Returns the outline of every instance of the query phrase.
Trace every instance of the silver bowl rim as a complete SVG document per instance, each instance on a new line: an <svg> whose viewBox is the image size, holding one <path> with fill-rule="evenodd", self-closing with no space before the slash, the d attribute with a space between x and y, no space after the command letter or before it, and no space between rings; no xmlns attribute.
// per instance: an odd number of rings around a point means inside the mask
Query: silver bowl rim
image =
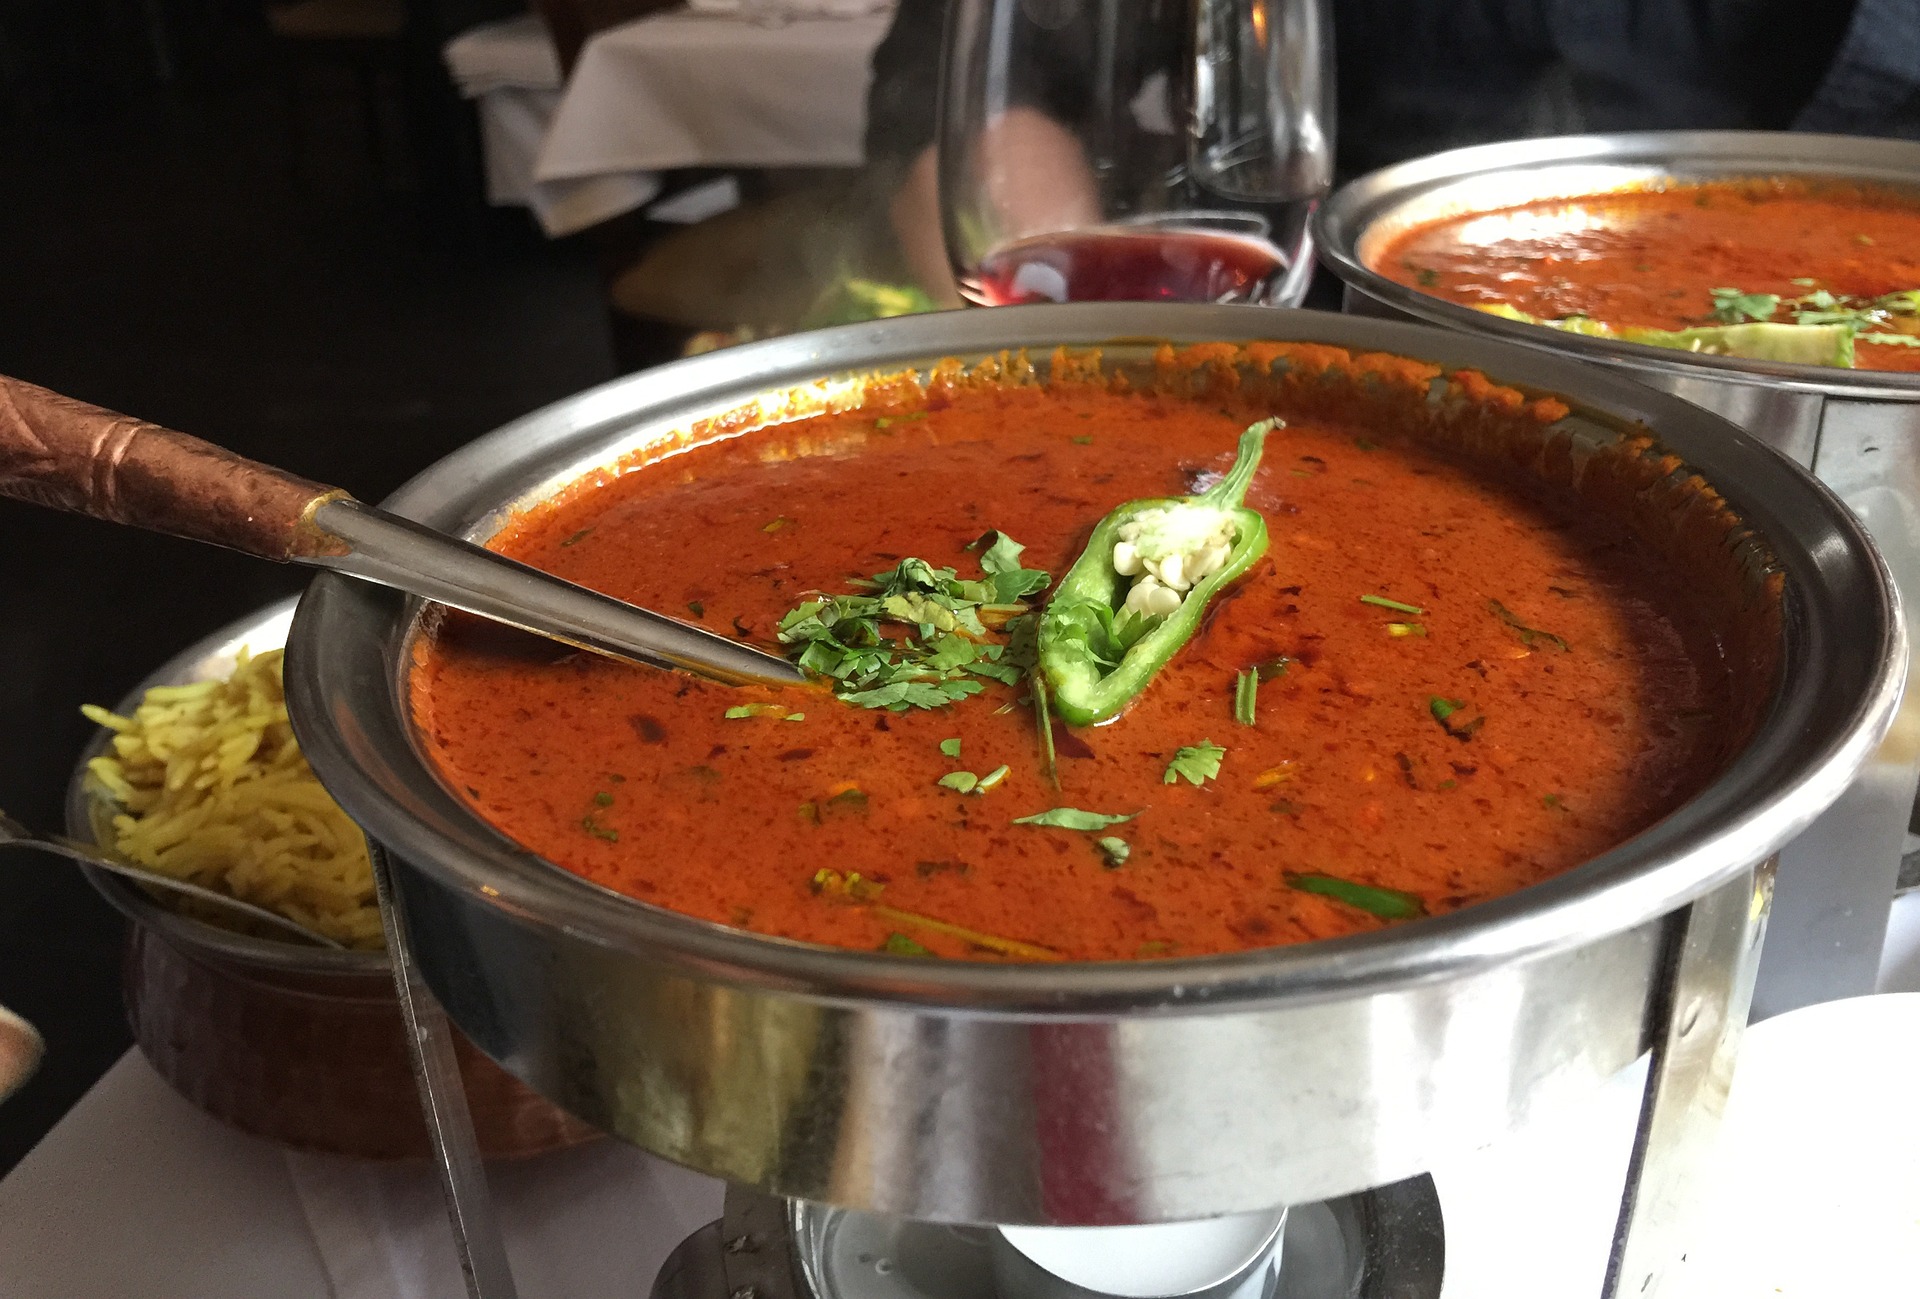
<svg viewBox="0 0 1920 1299"><path fill-rule="evenodd" d="M1360 260L1358 245L1375 222L1429 193L1483 175L1544 170L1576 164L1666 169L1682 180L1777 174L1920 187L1920 141L1793 132L1737 131L1659 131L1541 137L1470 146L1428 155L1383 168L1343 184L1315 212L1311 225L1318 257L1343 282L1414 318L1538 348L1663 373L1838 396L1894 401L1920 401L1920 373L1856 370L1705 355L1561 332L1496 316L1429 295L1379 274Z"/></svg>
<svg viewBox="0 0 1920 1299"><path fill-rule="evenodd" d="M488 536L503 511L487 473L515 461L515 442L544 435L579 463L588 436L606 441L669 413L678 424L815 378L884 371L944 357L978 358L1008 349L1237 340L1311 341L1418 357L1541 392L1568 393L1579 407L1678 431L1707 447L1738 490L1708 476L1771 545L1790 575L1781 688L1752 742L1708 788L1634 839L1547 881L1458 912L1351 937L1220 955L1137 962L986 964L850 951L751 934L640 902L584 880L516 845L457 801L417 749L404 699L404 662L419 603L330 573L317 578L301 602L288 643L287 692L297 735L322 782L371 834L396 852L403 892L409 867L480 912L636 957L689 977L847 1006L882 1004L997 1017L1077 1019L1234 1011L1252 1005L1305 1004L1435 982L1582 945L1669 912L1776 850L1840 795L1889 727L1904 682L1908 640L1889 572L1856 518L1823 484L1717 415L1608 371L1544 352L1421 325L1265 307L1105 303L947 312L831 329L732 348L631 375L530 414L447 457L389 498L388 507L474 538ZM1854 622L1823 643L1792 581L1843 568L1869 607L1831 605L1824 616ZM1820 520L1820 544L1804 548L1757 496L1765 483ZM1861 689L1842 699L1819 654L1861 653Z"/></svg>
<svg viewBox="0 0 1920 1299"><path fill-rule="evenodd" d="M127 879L92 865L79 868L104 899L136 925L144 926L181 949L203 957L289 973L391 977L391 966L384 951L333 949L272 940L211 925L165 906ZM137 706L150 688L207 679L210 664L228 664L243 645L259 651L281 647L299 597L291 595L222 626L163 662L116 703L112 711L126 716ZM88 842L96 841L93 813L99 799L90 786L86 764L106 750L112 734L102 727L82 750L66 788L64 812L68 836Z"/></svg>

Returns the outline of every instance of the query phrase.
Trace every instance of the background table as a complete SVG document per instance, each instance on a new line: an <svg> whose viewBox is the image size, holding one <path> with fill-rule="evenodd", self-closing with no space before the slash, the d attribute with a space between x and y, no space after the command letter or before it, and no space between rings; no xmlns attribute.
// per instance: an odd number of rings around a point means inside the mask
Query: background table
<svg viewBox="0 0 1920 1299"><path fill-rule="evenodd" d="M659 172L679 168L852 167L862 162L868 62L891 20L884 12L853 18L801 19L770 26L726 16L676 11L638 19L592 36L564 85L551 40L536 18L522 17L479 27L452 40L443 51L450 73L479 113L491 202L527 205L549 235L566 235L647 203L660 191Z"/></svg>

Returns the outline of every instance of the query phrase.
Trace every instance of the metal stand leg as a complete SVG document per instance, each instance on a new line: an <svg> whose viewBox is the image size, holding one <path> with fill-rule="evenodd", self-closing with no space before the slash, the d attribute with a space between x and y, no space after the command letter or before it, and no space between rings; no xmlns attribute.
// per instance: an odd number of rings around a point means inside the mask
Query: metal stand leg
<svg viewBox="0 0 1920 1299"><path fill-rule="evenodd" d="M1649 1013L1651 1061L1602 1299L1650 1299L1665 1272L1684 1255L1693 1202L1714 1149L1738 1047L1748 1017L1776 864L1773 858L1666 919L1659 983Z"/></svg>
<svg viewBox="0 0 1920 1299"><path fill-rule="evenodd" d="M368 845L386 939L421 1103L435 1155L451 1227L469 1299L517 1299L517 1290L497 1223L455 1054L451 1024L418 973L406 928L403 901L393 884L390 863L383 848L370 839Z"/></svg>

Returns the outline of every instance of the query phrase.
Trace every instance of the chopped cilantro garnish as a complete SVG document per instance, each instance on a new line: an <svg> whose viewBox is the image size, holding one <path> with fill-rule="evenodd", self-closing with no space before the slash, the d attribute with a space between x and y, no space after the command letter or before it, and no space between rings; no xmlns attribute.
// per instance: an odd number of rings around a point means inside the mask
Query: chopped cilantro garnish
<svg viewBox="0 0 1920 1299"><path fill-rule="evenodd" d="M874 577L866 594L821 596L797 606L780 620L777 637L794 652L801 668L830 678L843 701L859 706L896 710L940 707L981 691L983 678L1015 685L1032 657L1031 616L1024 598L1043 589L1051 581L1047 573L1019 567L1020 544L996 531L974 544L983 550L981 579L961 579L952 568L939 568L913 557ZM1004 630L1006 641L995 639L988 623Z"/></svg>
<svg viewBox="0 0 1920 1299"><path fill-rule="evenodd" d="M1392 637L1424 637L1428 634L1425 625L1417 622L1390 622L1386 625L1388 633Z"/></svg>
<svg viewBox="0 0 1920 1299"><path fill-rule="evenodd" d="M1364 594L1358 598L1361 603L1412 615L1423 615L1428 611L1421 607L1371 594Z"/></svg>
<svg viewBox="0 0 1920 1299"><path fill-rule="evenodd" d="M703 617L705 613L705 605L700 601L696 600L688 602L686 607L696 618Z"/></svg>
<svg viewBox="0 0 1920 1299"><path fill-rule="evenodd" d="M1132 820L1140 814L1103 814L1069 807L1052 809L1025 817L1015 818L1011 824L1028 825L1083 831L1093 831Z"/></svg>
<svg viewBox="0 0 1920 1299"><path fill-rule="evenodd" d="M953 789L962 794L983 794L1005 779L1011 768L1003 764L983 777L968 771L956 771L942 776L936 783L943 787Z"/></svg>
<svg viewBox="0 0 1920 1299"><path fill-rule="evenodd" d="M777 717L789 720L804 720L804 713L789 713L785 706L769 703L753 703L749 704L730 706L724 713L725 719L741 719L757 717Z"/></svg>
<svg viewBox="0 0 1920 1299"><path fill-rule="evenodd" d="M889 954L922 957L929 957L935 955L930 949L901 933L895 932L889 934L880 949Z"/></svg>
<svg viewBox="0 0 1920 1299"><path fill-rule="evenodd" d="M1549 810L1568 811L1561 796L1556 793L1543 796L1542 801L1543 806Z"/></svg>
<svg viewBox="0 0 1920 1299"><path fill-rule="evenodd" d="M619 831L601 824L598 818L603 811L612 806L615 800L612 794L603 790L595 793L592 797L592 807L580 821L581 828L592 835L608 842L619 842Z"/></svg>
<svg viewBox="0 0 1920 1299"><path fill-rule="evenodd" d="M588 527L579 530L560 542L561 547L568 548L577 544L594 531L594 527Z"/></svg>
<svg viewBox="0 0 1920 1299"><path fill-rule="evenodd" d="M1285 675L1294 662L1289 656L1282 656L1269 662L1258 665L1254 670L1259 681L1263 683Z"/></svg>
<svg viewBox="0 0 1920 1299"><path fill-rule="evenodd" d="M1198 786L1218 776L1226 750L1204 739L1199 745L1180 747L1164 772L1163 783L1173 784L1183 777L1191 784Z"/></svg>
<svg viewBox="0 0 1920 1299"><path fill-rule="evenodd" d="M1759 322L1769 320L1776 312L1781 302L1777 294L1746 294L1735 288L1715 288L1710 290L1713 306L1712 313L1714 318L1724 323L1735 324L1748 321Z"/></svg>
<svg viewBox="0 0 1920 1299"><path fill-rule="evenodd" d="M929 709L939 707L980 692L984 688L979 681L958 679L952 680L922 681L918 680L898 681L869 690L849 692L840 696L844 702L870 708L886 708L901 712L912 707Z"/></svg>
<svg viewBox="0 0 1920 1299"><path fill-rule="evenodd" d="M1236 674L1234 706L1234 717L1240 725L1251 726L1256 725L1257 696L1260 678L1257 670L1247 670Z"/></svg>
<svg viewBox="0 0 1920 1299"><path fill-rule="evenodd" d="M762 531L766 533L775 533L791 525L796 521L785 516L779 516L762 526Z"/></svg>
<svg viewBox="0 0 1920 1299"><path fill-rule="evenodd" d="M1031 679L1031 695L1040 742L1043 774L1055 787L1059 786L1056 745L1053 732L1046 679L1036 666Z"/></svg>
<svg viewBox="0 0 1920 1299"><path fill-rule="evenodd" d="M958 759L961 754L961 740L957 737L940 741L939 747L942 754L953 759Z"/></svg>
<svg viewBox="0 0 1920 1299"><path fill-rule="evenodd" d="M1532 648L1536 642L1542 640L1553 645L1563 652L1569 651L1568 642L1556 634L1525 626L1516 615L1497 599L1490 599L1487 606L1500 620L1516 631L1524 647Z"/></svg>
<svg viewBox="0 0 1920 1299"><path fill-rule="evenodd" d="M1096 846L1104 857L1109 868L1116 868L1124 864L1130 856L1131 850L1129 843L1124 839L1114 836L1107 836L1096 839Z"/></svg>
<svg viewBox="0 0 1920 1299"><path fill-rule="evenodd" d="M1074 444L1083 445L1091 445L1094 438L1090 435L1078 435L1072 437L1071 440Z"/></svg>
<svg viewBox="0 0 1920 1299"><path fill-rule="evenodd" d="M1413 893L1361 884L1321 874L1288 874L1285 878L1288 886L1300 891L1324 896L1387 920L1402 920L1423 916L1426 911L1424 900Z"/></svg>
<svg viewBox="0 0 1920 1299"><path fill-rule="evenodd" d="M1467 706L1464 702L1435 696L1429 699L1429 709L1436 722L1450 735L1464 742L1471 739L1485 722L1485 716L1477 716L1465 723L1456 723L1451 719Z"/></svg>

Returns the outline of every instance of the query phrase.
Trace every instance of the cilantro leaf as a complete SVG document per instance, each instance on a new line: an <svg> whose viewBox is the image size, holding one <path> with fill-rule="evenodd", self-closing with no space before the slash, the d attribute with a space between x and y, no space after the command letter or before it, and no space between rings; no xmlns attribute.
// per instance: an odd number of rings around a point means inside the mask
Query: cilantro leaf
<svg viewBox="0 0 1920 1299"><path fill-rule="evenodd" d="M1358 600L1363 603L1411 615L1419 616L1427 613L1424 608L1373 594L1362 594Z"/></svg>
<svg viewBox="0 0 1920 1299"><path fill-rule="evenodd" d="M1414 893L1361 884L1331 876L1316 874L1288 874L1285 879L1288 886L1300 891L1325 896L1386 920L1402 920L1426 915L1425 901Z"/></svg>
<svg viewBox="0 0 1920 1299"><path fill-rule="evenodd" d="M1486 721L1485 715L1479 715L1464 723L1456 723L1452 718L1467 707L1466 702L1434 696L1429 699L1429 711L1441 728L1454 738L1463 742L1470 741Z"/></svg>
<svg viewBox="0 0 1920 1299"><path fill-rule="evenodd" d="M956 771L940 777L936 784L963 794L972 792L979 783L979 778L976 774L966 771Z"/></svg>
<svg viewBox="0 0 1920 1299"><path fill-rule="evenodd" d="M1093 831L1132 820L1140 814L1104 814L1067 807L1051 809L1025 817L1015 818L1011 823L1017 825L1032 825L1081 831Z"/></svg>
<svg viewBox="0 0 1920 1299"><path fill-rule="evenodd" d="M1777 294L1747 294L1736 288L1714 288L1709 291L1713 303L1712 314L1715 320L1731 324L1748 321L1761 322L1769 320L1777 311L1780 300Z"/></svg>
<svg viewBox="0 0 1920 1299"><path fill-rule="evenodd" d="M954 759L959 759L961 752L961 741L958 737L942 740L939 745L941 753L947 757Z"/></svg>
<svg viewBox="0 0 1920 1299"><path fill-rule="evenodd" d="M1113 835L1096 839L1096 846L1104 857L1109 868L1116 868L1124 864L1130 856L1131 850L1129 842Z"/></svg>
<svg viewBox="0 0 1920 1299"><path fill-rule="evenodd" d="M981 540L991 537L991 541L980 554L979 563L983 573L996 574L1015 571L1021 568L1019 558L1026 548L1003 532L995 531L986 534Z"/></svg>
<svg viewBox="0 0 1920 1299"><path fill-rule="evenodd" d="M1536 642L1543 640L1563 652L1568 652L1570 648L1566 640L1555 634L1527 626L1509 609L1497 599L1489 599L1488 606L1491 612L1515 631L1525 647L1532 648Z"/></svg>
<svg viewBox="0 0 1920 1299"><path fill-rule="evenodd" d="M868 708L887 708L897 712L914 707L929 709L940 707L980 692L984 688L979 681L960 679L929 681L915 680L895 681L870 690L845 693L840 696L844 702Z"/></svg>
<svg viewBox="0 0 1920 1299"><path fill-rule="evenodd" d="M1258 671L1248 670L1236 674L1234 703L1233 707L1235 719L1240 725L1251 726L1256 725L1257 697L1260 680Z"/></svg>
<svg viewBox="0 0 1920 1299"><path fill-rule="evenodd" d="M755 703L729 707L725 712L725 719L740 719L764 716L787 718L793 717L784 706L770 703Z"/></svg>
<svg viewBox="0 0 1920 1299"><path fill-rule="evenodd" d="M888 935L882 946L882 950L888 954L922 957L930 957L935 954L928 948L904 934L893 932Z"/></svg>
<svg viewBox="0 0 1920 1299"><path fill-rule="evenodd" d="M1226 749L1204 739L1199 745L1180 747L1164 773L1163 783L1173 784L1183 777L1195 787L1217 777Z"/></svg>

